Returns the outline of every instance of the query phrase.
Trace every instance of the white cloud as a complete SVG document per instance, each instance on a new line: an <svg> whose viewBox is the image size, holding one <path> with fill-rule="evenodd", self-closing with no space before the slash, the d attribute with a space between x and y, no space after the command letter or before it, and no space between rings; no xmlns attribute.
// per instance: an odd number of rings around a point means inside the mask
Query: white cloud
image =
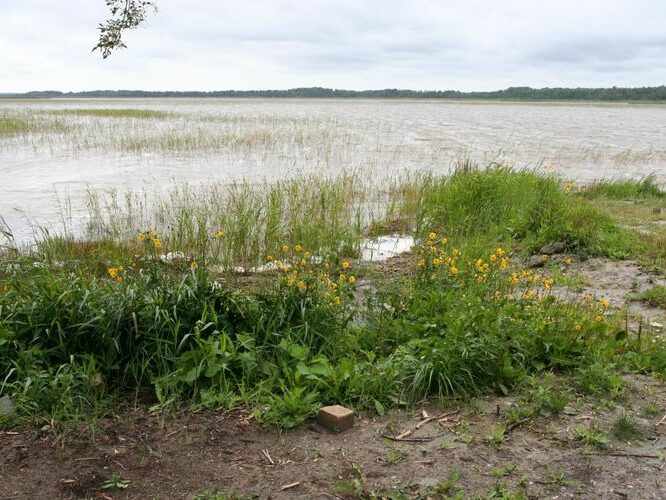
<svg viewBox="0 0 666 500"><path fill-rule="evenodd" d="M114 54L107 61L90 51L96 40L96 26L107 15L103 0L0 0L0 92L46 89L75 90L107 89L188 89L192 90L279 88L316 85L337 88L494 89L514 85L547 86L631 86L658 85L666 83L666 2L659 0L561 0L553 2L482 0L453 1L435 0L355 0L256 0L247 2L202 0L159 0L160 12L151 18L146 27L127 36L129 49Z"/></svg>

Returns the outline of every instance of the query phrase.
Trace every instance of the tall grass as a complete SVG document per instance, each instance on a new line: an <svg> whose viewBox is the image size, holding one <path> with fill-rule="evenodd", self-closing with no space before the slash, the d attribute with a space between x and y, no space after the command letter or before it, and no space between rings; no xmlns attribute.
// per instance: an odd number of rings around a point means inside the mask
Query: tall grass
<svg viewBox="0 0 666 500"><path fill-rule="evenodd" d="M655 174L652 174L636 181L631 180L603 181L605 180L596 181L585 188L584 193L587 198L596 198L603 197L611 199L630 199L651 197L658 198L662 198L666 197L666 192L658 185Z"/></svg>
<svg viewBox="0 0 666 500"><path fill-rule="evenodd" d="M124 118L147 119L161 119L170 118L176 116L175 113L156 110L146 109L120 108L75 108L71 109L64 109L45 111L51 115L58 115L84 117L109 118Z"/></svg>

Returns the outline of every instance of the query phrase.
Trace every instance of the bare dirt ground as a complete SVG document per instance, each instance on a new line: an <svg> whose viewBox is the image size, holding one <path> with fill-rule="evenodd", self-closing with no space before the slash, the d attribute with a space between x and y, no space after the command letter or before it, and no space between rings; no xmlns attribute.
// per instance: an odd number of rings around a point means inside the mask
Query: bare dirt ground
<svg viewBox="0 0 666 500"><path fill-rule="evenodd" d="M658 423L666 409L666 386L646 377L631 377L626 396L615 405L589 400L572 402L561 416L540 417L512 428L502 442L491 439L493 429L506 420L506 412L515 405L515 398L485 398L445 408L431 406L423 408L431 416L454 413L440 421L432 420L415 429L423 419L422 410L394 411L382 417L359 414L354 428L335 435L312 423L285 433L263 429L242 409L225 413L203 412L183 414L164 420L149 414L145 405L126 407L116 418L102 421L94 429L88 426L37 431L20 430L0 432L0 498L192 498L208 491L262 498L352 498L393 495L408 498L440 498L459 492L463 497L501 497L500 493L524 491L527 498L666 498L666 422ZM632 417L643 432L642 438L632 443L613 438L605 449L597 450L575 440L574 429L581 425L610 430L621 411ZM126 488L102 487L114 476L125 481ZM392 441L383 436L394 437L414 428L407 441Z"/></svg>
<svg viewBox="0 0 666 500"><path fill-rule="evenodd" d="M405 410L395 410L386 415L358 414L354 428L334 435L313 422L284 433L260 427L243 408L224 413L208 412L180 413L173 417L163 418L149 414L147 402L117 409L117 416L89 425L74 425L0 431L0 499L39 498L192 498L207 494L209 498L439 498L458 494L460 498L603 498L666 499L666 398L666 384L648 377L630 376L624 396L613 402L577 398L559 416L541 416L509 426L505 436L495 434L519 400L515 397L491 397L463 402L450 401L445 408L431 403ZM561 255L552 257L549 264L565 268L571 286L557 286L555 292L564 300L577 300L587 293L608 298L615 308L627 307L633 325L663 321L665 311L631 300L631 296L664 281L633 263ZM612 440L601 450L576 440L576 429L581 427L605 430ZM629 443L613 435L613 428L622 414L632 418L642 435ZM429 416L448 415L444 419L424 420L424 410ZM402 441L390 440L412 430Z"/></svg>

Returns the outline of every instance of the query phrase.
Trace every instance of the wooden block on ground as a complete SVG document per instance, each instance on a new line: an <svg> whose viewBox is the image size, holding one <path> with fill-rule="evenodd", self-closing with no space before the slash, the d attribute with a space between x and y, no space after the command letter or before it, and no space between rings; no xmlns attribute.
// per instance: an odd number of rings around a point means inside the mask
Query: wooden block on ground
<svg viewBox="0 0 666 500"><path fill-rule="evenodd" d="M353 425L353 411L340 405L334 405L321 408L317 417L318 423L324 427L334 432L339 432L351 428Z"/></svg>

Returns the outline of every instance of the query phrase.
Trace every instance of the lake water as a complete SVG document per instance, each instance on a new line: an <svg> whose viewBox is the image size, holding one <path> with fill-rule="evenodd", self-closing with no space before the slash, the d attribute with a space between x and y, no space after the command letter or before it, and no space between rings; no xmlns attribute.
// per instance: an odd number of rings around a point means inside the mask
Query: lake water
<svg viewBox="0 0 666 500"><path fill-rule="evenodd" d="M305 172L329 175L354 168L376 179L416 170L449 172L461 158L484 165L496 159L524 167L538 167L582 183L599 178L635 178L654 173L659 182L666 185L666 106L613 104L544 104L426 101L358 100L108 99L78 100L0 101L0 120L14 119L29 125L17 131L0 132L0 213L20 241L31 238L31 224L57 227L64 216L76 218L83 216L88 191L136 189L161 190L175 182L204 183L283 178ZM155 116L107 116L104 110L129 108L164 112Z"/></svg>

